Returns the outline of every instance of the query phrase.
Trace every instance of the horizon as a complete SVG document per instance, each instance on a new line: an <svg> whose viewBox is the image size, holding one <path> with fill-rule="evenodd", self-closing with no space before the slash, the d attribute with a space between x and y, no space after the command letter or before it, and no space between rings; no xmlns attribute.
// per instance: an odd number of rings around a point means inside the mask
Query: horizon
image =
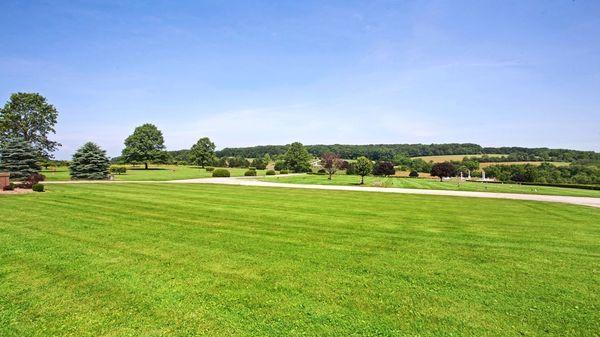
<svg viewBox="0 0 600 337"><path fill-rule="evenodd" d="M32 2L8 1L2 4L0 37L5 43L0 46L0 101L2 106L14 92L38 92L60 111L56 133L49 138L64 144L54 155L56 159L70 159L75 150L90 140L100 145L112 157L120 156L125 138L140 124L151 123L162 129L168 151L188 149L201 137L210 137L218 149L272 144L284 145L298 140L304 144L417 144L473 143L486 147L536 147L600 152L600 19L600 3L534 1L525 3L431 2L408 3L372 2L203 2L151 2Z"/></svg>

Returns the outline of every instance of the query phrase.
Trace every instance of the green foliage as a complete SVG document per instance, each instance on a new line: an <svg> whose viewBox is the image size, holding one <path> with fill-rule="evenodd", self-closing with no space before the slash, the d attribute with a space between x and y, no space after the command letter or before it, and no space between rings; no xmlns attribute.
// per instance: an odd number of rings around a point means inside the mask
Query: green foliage
<svg viewBox="0 0 600 337"><path fill-rule="evenodd" d="M419 173L415 170L412 170L411 172L410 170L409 177L413 178L417 178L419 177Z"/></svg>
<svg viewBox="0 0 600 337"><path fill-rule="evenodd" d="M392 162L380 161L375 164L373 168L373 175L380 176L387 176L394 175L395 173L395 168L393 163Z"/></svg>
<svg viewBox="0 0 600 337"><path fill-rule="evenodd" d="M294 172L308 172L310 169L310 156L304 147L300 142L295 142L290 144L286 153L284 161L287 168Z"/></svg>
<svg viewBox="0 0 600 337"><path fill-rule="evenodd" d="M579 165L557 166L547 163L543 163L539 165L526 164L522 165L493 165L485 168L486 176L495 178L502 181L559 184L585 184L600 185L600 167L593 165Z"/></svg>
<svg viewBox="0 0 600 337"><path fill-rule="evenodd" d="M203 137L198 140L196 144L193 145L190 151L190 159L193 164L203 167L208 164L213 163L215 156L214 151L216 147L214 143L207 137Z"/></svg>
<svg viewBox="0 0 600 337"><path fill-rule="evenodd" d="M32 185L32 190L35 192L44 192L44 185L39 183Z"/></svg>
<svg viewBox="0 0 600 337"><path fill-rule="evenodd" d="M99 146L92 142L88 142L78 149L74 155L70 166L69 167L71 178L76 180L80 179L91 180L101 180L108 179L109 173L110 163L105 151L100 148Z"/></svg>
<svg viewBox="0 0 600 337"><path fill-rule="evenodd" d="M204 169L208 172L210 172L214 171L215 168L213 167L207 167Z"/></svg>
<svg viewBox="0 0 600 337"><path fill-rule="evenodd" d="M256 168L259 169L266 169L267 165L268 165L268 161L265 161L264 158L260 158L260 157L254 159L251 164Z"/></svg>
<svg viewBox="0 0 600 337"><path fill-rule="evenodd" d="M439 177L441 182L444 177L452 177L456 175L457 174L457 170L455 166L450 162L444 162L440 163L434 163L430 172L431 176Z"/></svg>
<svg viewBox="0 0 600 337"><path fill-rule="evenodd" d="M286 169L282 169L281 171L280 169L280 174L287 174L290 172Z"/></svg>
<svg viewBox="0 0 600 337"><path fill-rule="evenodd" d="M356 168L356 164L353 162L349 162L346 168L346 174L349 175L358 175L357 172Z"/></svg>
<svg viewBox="0 0 600 337"><path fill-rule="evenodd" d="M267 170L266 173L266 175L276 175L276 171L274 170Z"/></svg>
<svg viewBox="0 0 600 337"><path fill-rule="evenodd" d="M10 173L10 179L14 181L24 181L30 176L39 172L41 168L37 163L37 155L34 149L26 142L20 138L16 138L6 141L0 149L0 171L5 171Z"/></svg>
<svg viewBox="0 0 600 337"><path fill-rule="evenodd" d="M244 176L256 176L257 174L256 170L247 170L244 174Z"/></svg>
<svg viewBox="0 0 600 337"><path fill-rule="evenodd" d="M162 133L157 127L151 124L145 124L136 128L133 134L128 137L125 141L125 148L122 152L122 156L125 163L144 163L146 170L148 167L148 163L165 161L167 159L167 155L165 151L164 141Z"/></svg>
<svg viewBox="0 0 600 337"><path fill-rule="evenodd" d="M280 160L278 161L276 161L274 165L274 169L277 171L281 171L282 170L287 169L286 164L284 161Z"/></svg>
<svg viewBox="0 0 600 337"><path fill-rule="evenodd" d="M37 93L24 93L20 92L12 94L9 100L0 111L0 139L19 138L30 144L36 153L36 157L42 157L49 158L54 150L61 145L58 142L52 141L48 138L49 133L55 134L55 125L57 122L58 112L55 107L47 103L45 98Z"/></svg>
<svg viewBox="0 0 600 337"><path fill-rule="evenodd" d="M111 166L109 170L111 174L117 174L119 175L124 174L127 172L127 168L123 166Z"/></svg>
<svg viewBox="0 0 600 337"><path fill-rule="evenodd" d="M230 177L230 171L226 169L215 169L212 174L213 177Z"/></svg>
<svg viewBox="0 0 600 337"><path fill-rule="evenodd" d="M373 164L372 161L365 157L359 157L354 164L355 164L355 168L356 172L357 175L361 176L361 183L359 184L364 184L364 176L366 176L370 174L373 168Z"/></svg>

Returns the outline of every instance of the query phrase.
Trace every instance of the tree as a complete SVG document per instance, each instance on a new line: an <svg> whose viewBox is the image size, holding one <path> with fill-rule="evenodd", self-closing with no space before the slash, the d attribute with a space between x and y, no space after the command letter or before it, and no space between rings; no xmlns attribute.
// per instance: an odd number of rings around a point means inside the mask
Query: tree
<svg viewBox="0 0 600 337"><path fill-rule="evenodd" d="M251 165L257 169L261 170L266 169L268 162L264 161L264 159L260 157L257 157L259 158L255 158L252 162Z"/></svg>
<svg viewBox="0 0 600 337"><path fill-rule="evenodd" d="M25 141L21 138L14 138L7 140L0 149L0 171L6 171L10 173L10 179L16 181L23 181L32 175L37 173L40 171L40 167L37 163L36 153L30 144Z"/></svg>
<svg viewBox="0 0 600 337"><path fill-rule="evenodd" d="M392 162L380 161L374 166L373 170L373 174L377 176L385 176L394 175L395 173L395 168L393 163Z"/></svg>
<svg viewBox="0 0 600 337"><path fill-rule="evenodd" d="M373 164L372 161L367 158L363 156L358 158L355 163L355 169L357 174L361 176L361 185L364 184L364 176L366 176L370 174L373 168Z"/></svg>
<svg viewBox="0 0 600 337"><path fill-rule="evenodd" d="M265 153L263 157L263 161L266 163L264 164L268 166L271 161L271 157L270 157L269 153Z"/></svg>
<svg viewBox="0 0 600 337"><path fill-rule="evenodd" d="M148 169L148 162L166 160L166 155L163 136L161 131L157 129L157 127L151 124L143 124L135 129L133 134L128 137L125 141L125 148L122 152L123 159L127 163L144 163L146 169Z"/></svg>
<svg viewBox="0 0 600 337"><path fill-rule="evenodd" d="M321 157L321 161L320 163L328 174L328 180L332 180L332 175L339 169L341 169L342 163L340 156L334 153L328 152L329 153L324 153Z"/></svg>
<svg viewBox="0 0 600 337"><path fill-rule="evenodd" d="M99 180L108 179L109 175L110 163L109 159L106 154L106 151L102 150L99 146L92 142L88 142L80 148L77 151L73 156L72 161L69 167L71 178L76 179Z"/></svg>
<svg viewBox="0 0 600 337"><path fill-rule="evenodd" d="M61 145L57 142L48 139L48 133L55 133L55 125L57 121L58 113L55 107L47 103L45 98L37 93L19 93L12 94L9 100L0 111L0 139L20 138L29 144L35 151L37 157L50 158L53 151Z"/></svg>
<svg viewBox="0 0 600 337"><path fill-rule="evenodd" d="M290 144L284 158L285 163L287 168L295 172L306 172L310 170L310 155L304 147L300 142L295 142Z"/></svg>
<svg viewBox="0 0 600 337"><path fill-rule="evenodd" d="M213 162L215 157L215 153L214 152L215 148L215 144L207 137L203 137L198 140L197 143L192 146L190 153L190 158L193 163L202 167L203 168L208 164Z"/></svg>
<svg viewBox="0 0 600 337"><path fill-rule="evenodd" d="M430 172L431 176L435 176L440 178L440 181L442 181L443 177L450 177L455 176L457 171L455 167L452 163L448 162L443 162L441 163L437 163L433 164L433 165Z"/></svg>

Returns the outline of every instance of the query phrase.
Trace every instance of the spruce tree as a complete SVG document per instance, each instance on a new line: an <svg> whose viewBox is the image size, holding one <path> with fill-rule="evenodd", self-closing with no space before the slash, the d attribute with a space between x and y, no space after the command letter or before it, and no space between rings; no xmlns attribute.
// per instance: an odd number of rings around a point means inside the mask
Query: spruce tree
<svg viewBox="0 0 600 337"><path fill-rule="evenodd" d="M105 151L100 148L99 146L92 142L88 142L81 147L73 156L72 162L69 167L72 180L73 179L100 180L108 179L109 173L110 163Z"/></svg>
<svg viewBox="0 0 600 337"><path fill-rule="evenodd" d="M0 171L5 171L10 173L10 179L14 181L24 181L31 175L39 172L41 168L37 162L36 153L32 147L21 138L16 138L7 141L0 150Z"/></svg>

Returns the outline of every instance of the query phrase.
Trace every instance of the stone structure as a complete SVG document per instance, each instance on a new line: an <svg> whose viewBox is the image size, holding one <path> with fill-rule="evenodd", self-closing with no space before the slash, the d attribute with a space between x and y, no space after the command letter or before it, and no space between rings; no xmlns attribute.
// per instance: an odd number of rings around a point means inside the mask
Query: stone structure
<svg viewBox="0 0 600 337"><path fill-rule="evenodd" d="M8 186L10 182L9 179L10 173L8 172L0 172L0 191L6 186Z"/></svg>

